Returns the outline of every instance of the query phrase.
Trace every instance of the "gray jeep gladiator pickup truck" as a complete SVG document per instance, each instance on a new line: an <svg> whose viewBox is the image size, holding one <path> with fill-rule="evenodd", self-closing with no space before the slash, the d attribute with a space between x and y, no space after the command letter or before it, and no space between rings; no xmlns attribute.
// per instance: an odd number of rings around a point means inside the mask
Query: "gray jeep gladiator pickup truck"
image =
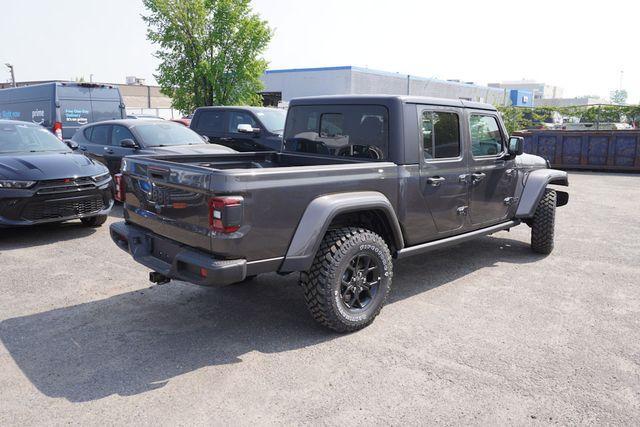
<svg viewBox="0 0 640 427"><path fill-rule="evenodd" d="M545 255L553 250L555 209L568 203L568 193L547 188L549 184L568 186L567 173L550 169L544 159L523 153L523 139L518 137L509 138L497 111L491 105L455 100L397 96L328 96L292 100L287 117L281 151L203 155L133 156L123 162L124 221L110 225L113 241L151 271L150 280L161 284L173 279L205 286L221 286L244 281L259 274L300 272L300 280L310 312L319 323L339 332L355 331L370 324L380 311L390 290L393 273L392 260L460 243L525 223L531 227L531 249Z"/></svg>

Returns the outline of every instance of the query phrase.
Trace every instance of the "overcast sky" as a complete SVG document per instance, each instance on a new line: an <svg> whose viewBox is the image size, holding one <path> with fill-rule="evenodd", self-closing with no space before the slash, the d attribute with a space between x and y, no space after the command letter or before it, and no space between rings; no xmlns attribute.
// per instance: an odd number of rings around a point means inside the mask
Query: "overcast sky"
<svg viewBox="0 0 640 427"><path fill-rule="evenodd" d="M485 83L506 80L533 79L562 87L566 96L597 95L605 97L620 85L620 71L624 70L623 85L630 93L629 103L640 102L640 57L637 51L637 23L640 16L640 1L512 1L338 0L253 0L254 9L275 28L275 35L265 55L272 68L295 68L352 65L421 76ZM0 9L0 64L14 63L17 80L67 79L94 74L94 81L123 82L128 74L143 77L152 83L157 62L153 56L154 47L145 40L145 26L140 17L144 10L140 0L45 0L13 1L3 0ZM8 70L1 67L0 81L9 80Z"/></svg>

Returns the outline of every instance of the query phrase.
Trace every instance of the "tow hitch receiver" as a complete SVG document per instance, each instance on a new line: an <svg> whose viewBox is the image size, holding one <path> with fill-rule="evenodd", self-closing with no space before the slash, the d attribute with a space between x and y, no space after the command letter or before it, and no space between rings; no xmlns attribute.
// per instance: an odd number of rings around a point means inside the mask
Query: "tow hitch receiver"
<svg viewBox="0 0 640 427"><path fill-rule="evenodd" d="M171 280L170 278L160 273L156 272L150 272L149 274L149 278L150 282L155 283L158 285L162 285L170 282Z"/></svg>

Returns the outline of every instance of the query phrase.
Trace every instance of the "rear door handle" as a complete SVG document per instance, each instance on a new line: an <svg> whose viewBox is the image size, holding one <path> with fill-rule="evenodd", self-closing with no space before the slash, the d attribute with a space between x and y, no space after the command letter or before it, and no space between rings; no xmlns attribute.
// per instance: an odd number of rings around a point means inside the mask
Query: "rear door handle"
<svg viewBox="0 0 640 427"><path fill-rule="evenodd" d="M226 142L234 140L231 138L223 137L218 139L221 141L225 141Z"/></svg>
<svg viewBox="0 0 640 427"><path fill-rule="evenodd" d="M486 174L484 173L473 173L472 175L472 179L474 182L478 182L483 180L486 176Z"/></svg>
<svg viewBox="0 0 640 427"><path fill-rule="evenodd" d="M427 179L427 184L428 184L435 187L440 186L446 179L443 177L431 177Z"/></svg>

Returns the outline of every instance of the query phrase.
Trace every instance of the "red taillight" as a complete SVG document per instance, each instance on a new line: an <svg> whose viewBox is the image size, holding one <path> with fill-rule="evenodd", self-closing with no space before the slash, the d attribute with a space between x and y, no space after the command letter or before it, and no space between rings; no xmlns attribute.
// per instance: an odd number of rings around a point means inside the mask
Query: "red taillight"
<svg viewBox="0 0 640 427"><path fill-rule="evenodd" d="M242 220L242 207L243 199L240 197L216 197L209 200L209 221L210 227L213 231L221 233L231 233L236 231L240 228Z"/></svg>
<svg viewBox="0 0 640 427"><path fill-rule="evenodd" d="M126 186L125 181L122 176L122 174L116 174L114 177L116 188L115 199L120 202L125 202L126 194Z"/></svg>
<svg viewBox="0 0 640 427"><path fill-rule="evenodd" d="M52 129L53 133L61 140L63 140L62 129L62 123L60 122L55 122Z"/></svg>

